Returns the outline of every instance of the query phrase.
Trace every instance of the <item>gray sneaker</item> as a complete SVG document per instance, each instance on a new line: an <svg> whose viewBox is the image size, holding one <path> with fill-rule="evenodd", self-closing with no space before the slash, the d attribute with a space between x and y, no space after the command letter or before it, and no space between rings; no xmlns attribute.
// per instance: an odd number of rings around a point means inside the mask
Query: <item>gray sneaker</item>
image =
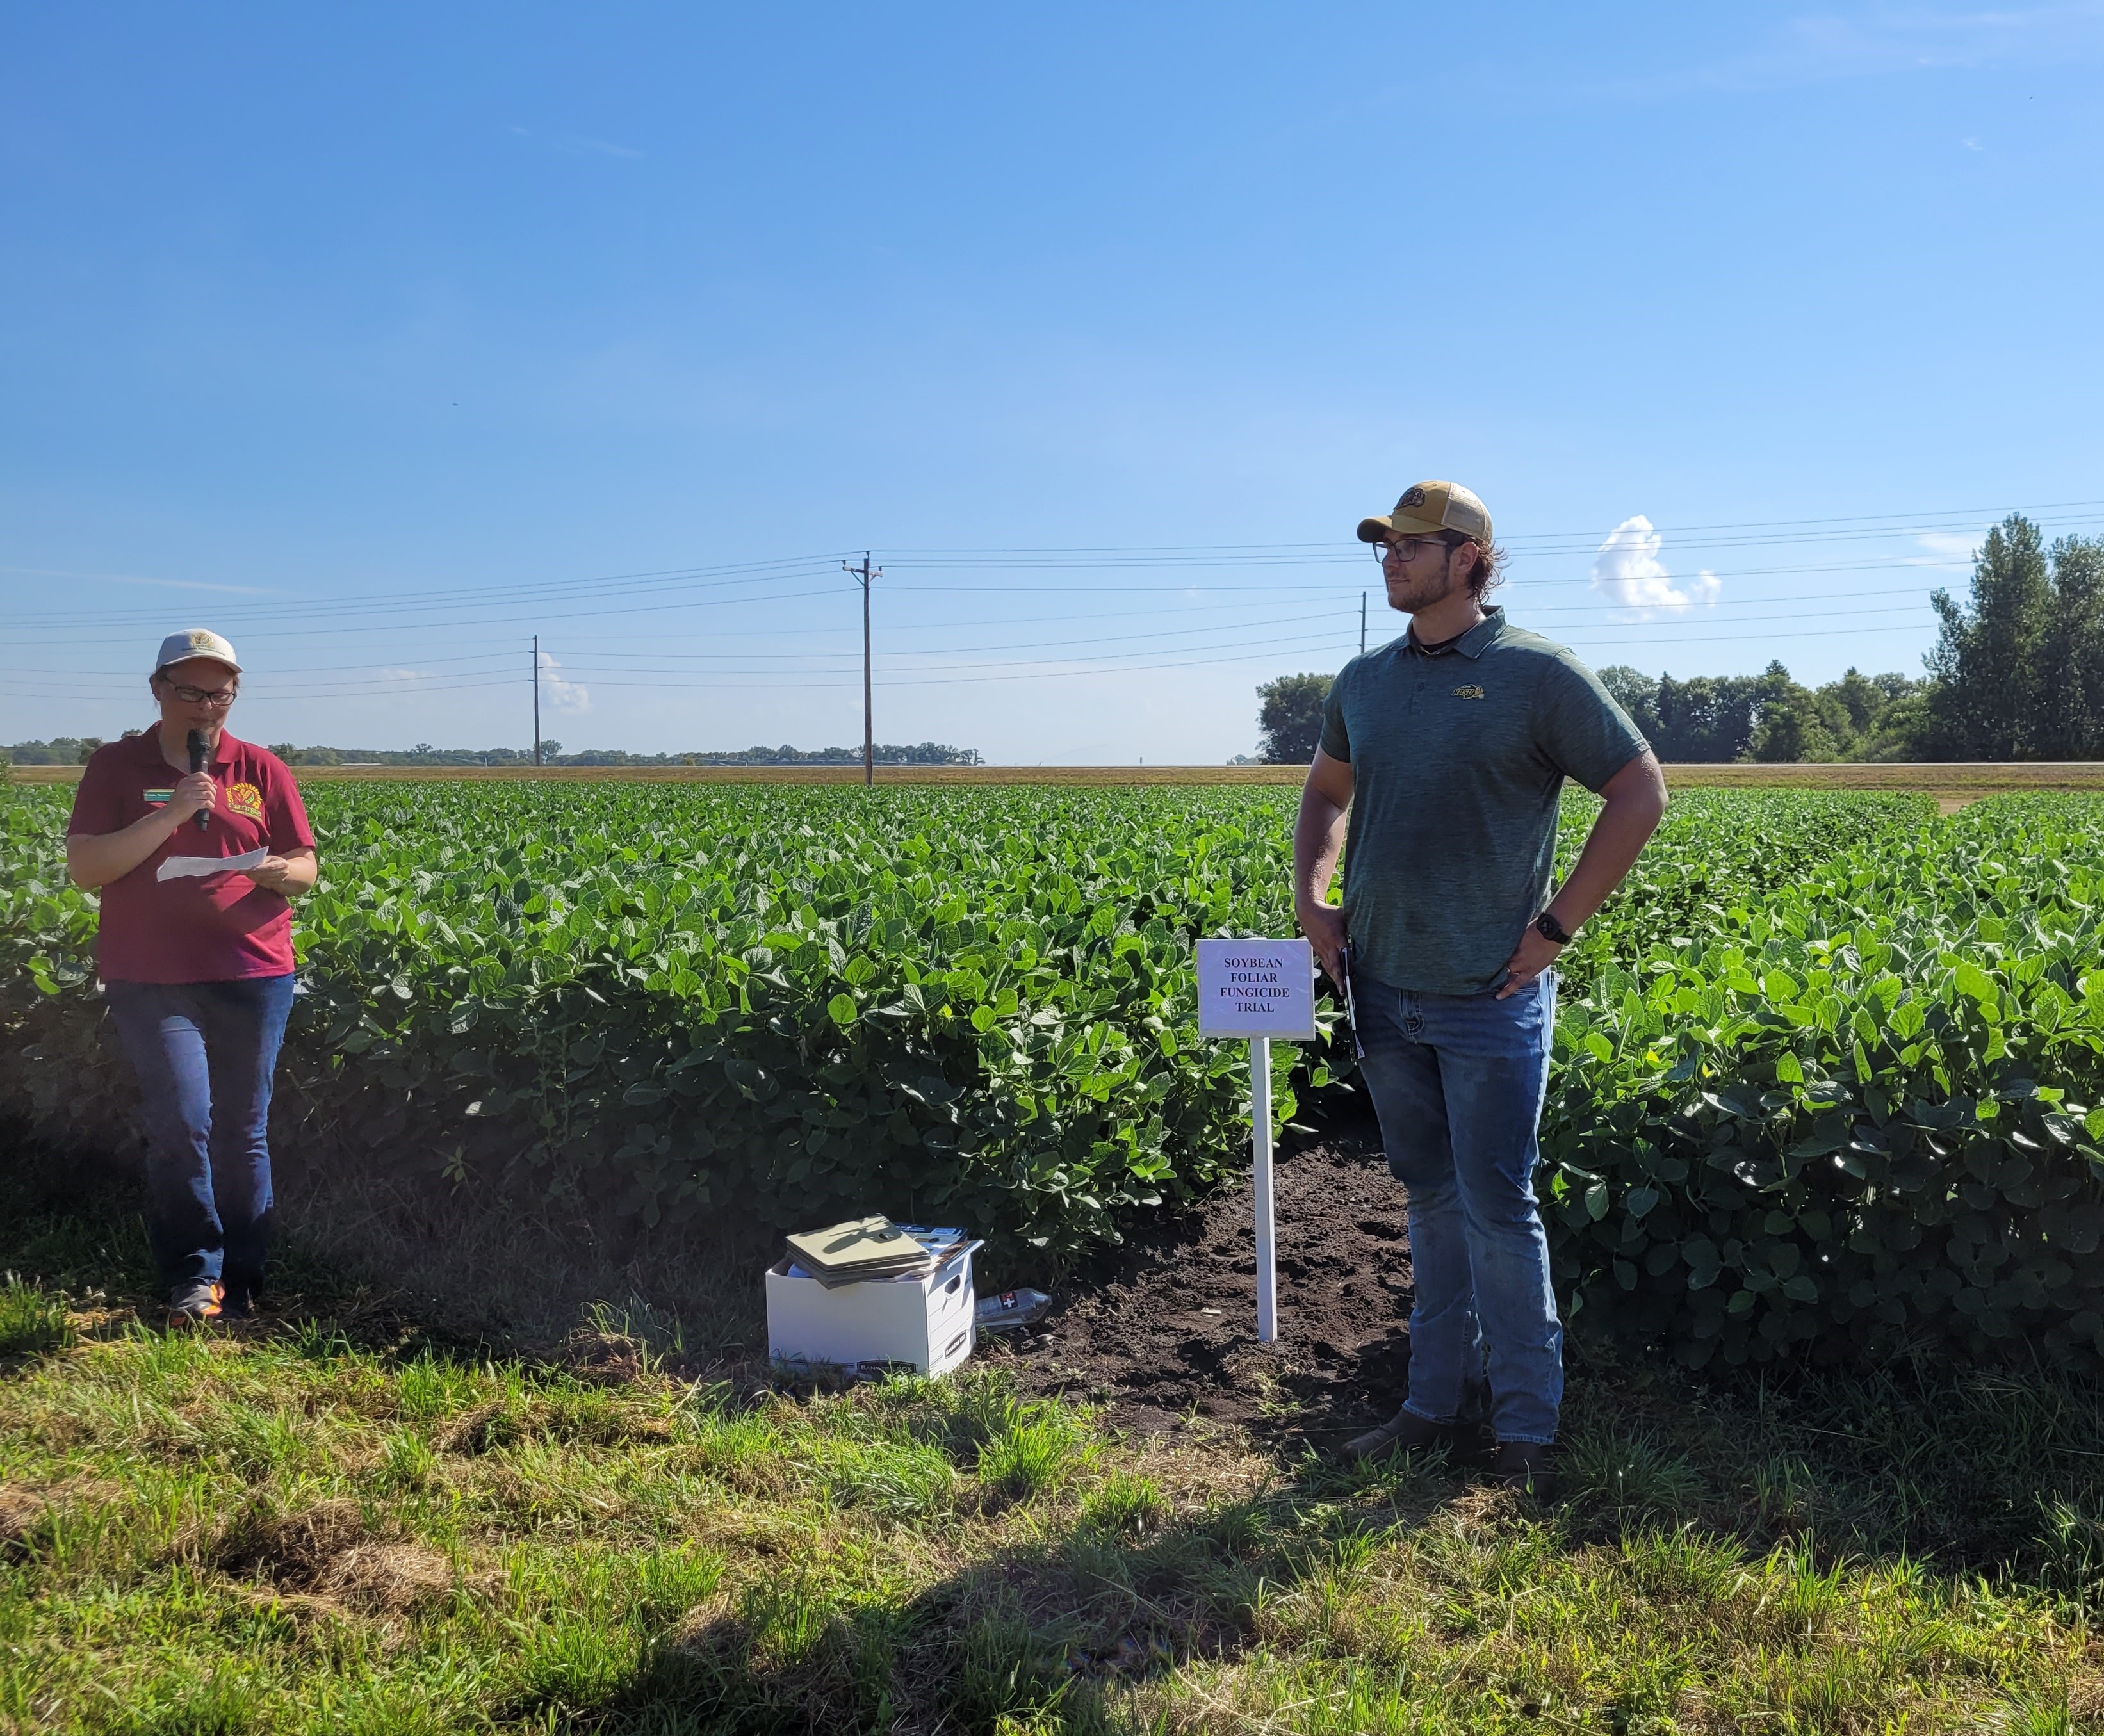
<svg viewBox="0 0 2104 1736"><path fill-rule="evenodd" d="M176 1286L170 1296L168 1323L171 1327L188 1327L220 1319L223 1311L224 1290L216 1281L199 1280Z"/></svg>

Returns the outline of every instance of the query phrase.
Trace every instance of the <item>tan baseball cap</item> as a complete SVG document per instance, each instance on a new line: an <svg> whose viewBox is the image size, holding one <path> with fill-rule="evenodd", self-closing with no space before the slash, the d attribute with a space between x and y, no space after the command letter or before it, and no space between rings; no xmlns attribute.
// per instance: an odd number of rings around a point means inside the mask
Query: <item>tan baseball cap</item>
<svg viewBox="0 0 2104 1736"><path fill-rule="evenodd" d="M1391 515L1364 519L1357 526L1357 539L1368 543L1402 536L1433 535L1451 530L1487 547L1493 542L1492 520L1482 500L1465 487L1446 481L1429 480L1414 484L1404 491Z"/></svg>
<svg viewBox="0 0 2104 1736"><path fill-rule="evenodd" d="M226 639L209 629L195 628L168 634L161 643L153 672L157 674L170 665L191 658L207 658L222 662L237 674L242 672L233 647Z"/></svg>

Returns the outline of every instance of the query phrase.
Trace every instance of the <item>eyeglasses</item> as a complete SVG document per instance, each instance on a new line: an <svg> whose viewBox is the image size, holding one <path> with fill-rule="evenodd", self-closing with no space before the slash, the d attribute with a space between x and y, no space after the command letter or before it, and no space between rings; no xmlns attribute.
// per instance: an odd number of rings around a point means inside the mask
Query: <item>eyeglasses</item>
<svg viewBox="0 0 2104 1736"><path fill-rule="evenodd" d="M167 684L173 695L187 704L206 705L221 709L230 706L238 696L238 689L232 688L212 690L171 683Z"/></svg>
<svg viewBox="0 0 2104 1736"><path fill-rule="evenodd" d="M1370 545L1376 563L1384 566L1391 555L1405 563L1413 559L1421 545L1431 545L1451 550L1452 547L1443 535L1427 535L1403 537L1391 542L1377 541Z"/></svg>

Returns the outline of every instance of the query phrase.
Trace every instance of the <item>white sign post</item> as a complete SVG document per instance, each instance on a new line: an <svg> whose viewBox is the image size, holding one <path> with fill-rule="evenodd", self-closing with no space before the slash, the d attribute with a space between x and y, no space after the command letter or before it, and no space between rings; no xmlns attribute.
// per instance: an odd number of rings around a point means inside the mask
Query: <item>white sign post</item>
<svg viewBox="0 0 2104 1736"><path fill-rule="evenodd" d="M1316 1039L1313 948L1305 938L1285 940L1200 940L1197 943L1201 1035L1246 1040L1250 1044L1258 1336L1265 1343L1277 1339L1277 1321L1269 1051L1272 1039L1307 1041Z"/></svg>

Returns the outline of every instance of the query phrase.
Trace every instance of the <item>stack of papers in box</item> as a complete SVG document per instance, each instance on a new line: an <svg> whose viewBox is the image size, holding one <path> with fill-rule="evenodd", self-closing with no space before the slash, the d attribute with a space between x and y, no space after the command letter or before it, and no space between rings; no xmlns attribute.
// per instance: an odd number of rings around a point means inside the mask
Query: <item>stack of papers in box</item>
<svg viewBox="0 0 2104 1736"><path fill-rule="evenodd" d="M845 1284L925 1276L956 1255L965 1245L965 1232L961 1229L896 1225L883 1216L874 1216L786 1237L790 1276L808 1276L830 1288Z"/></svg>

